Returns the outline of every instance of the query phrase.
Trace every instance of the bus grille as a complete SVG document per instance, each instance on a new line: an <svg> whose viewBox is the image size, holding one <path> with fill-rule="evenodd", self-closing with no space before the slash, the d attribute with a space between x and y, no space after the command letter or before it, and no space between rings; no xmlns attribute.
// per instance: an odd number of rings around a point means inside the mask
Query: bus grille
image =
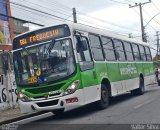
<svg viewBox="0 0 160 130"><path fill-rule="evenodd" d="M50 97L57 96L61 94L62 93L55 93L57 94L52 94L48 96ZM45 98L44 94L43 96L38 96L32 98L36 99Z"/></svg>
<svg viewBox="0 0 160 130"><path fill-rule="evenodd" d="M36 104L40 107L43 107L56 105L58 104L58 100L52 100L54 101L41 102Z"/></svg>
<svg viewBox="0 0 160 130"><path fill-rule="evenodd" d="M53 91L59 90L64 84L57 84L59 85L49 86L40 88L28 89L26 91L33 94L39 94Z"/></svg>

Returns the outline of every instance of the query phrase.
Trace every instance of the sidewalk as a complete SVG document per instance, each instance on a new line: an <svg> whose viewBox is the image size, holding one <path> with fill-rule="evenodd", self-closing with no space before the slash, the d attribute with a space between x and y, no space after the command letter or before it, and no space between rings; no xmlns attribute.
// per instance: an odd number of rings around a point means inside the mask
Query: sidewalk
<svg viewBox="0 0 160 130"><path fill-rule="evenodd" d="M23 116L25 114L21 114L19 108L16 108L14 109L0 110L0 125L4 123L9 120L12 120L19 117Z"/></svg>
<svg viewBox="0 0 160 130"><path fill-rule="evenodd" d="M0 126L4 124L8 124L12 122L13 122L27 118L34 116L36 116L44 113L46 112L39 112L35 113L23 114L21 113L19 108L13 108L15 109L0 110Z"/></svg>

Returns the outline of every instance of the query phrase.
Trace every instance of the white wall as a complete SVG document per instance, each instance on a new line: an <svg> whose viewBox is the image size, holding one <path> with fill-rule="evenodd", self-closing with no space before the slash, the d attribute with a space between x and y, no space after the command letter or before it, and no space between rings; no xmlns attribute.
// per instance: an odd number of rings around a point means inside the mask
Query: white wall
<svg viewBox="0 0 160 130"><path fill-rule="evenodd" d="M14 74L12 69L11 68L11 63L12 65L11 59L8 60L9 68L10 69L5 72L7 72L5 76L4 72L4 68L3 61L4 57L2 57L3 53L0 53L0 110L4 110L5 109L18 107L18 104L16 102L16 97L17 99L15 92L16 87L15 82Z"/></svg>

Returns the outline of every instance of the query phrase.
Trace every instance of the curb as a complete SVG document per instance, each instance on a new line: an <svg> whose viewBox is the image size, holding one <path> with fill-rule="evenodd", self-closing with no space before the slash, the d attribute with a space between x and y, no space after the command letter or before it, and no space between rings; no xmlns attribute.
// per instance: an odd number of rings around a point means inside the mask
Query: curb
<svg viewBox="0 0 160 130"><path fill-rule="evenodd" d="M152 82L154 83L147 84L146 86L154 85L158 83L156 82Z"/></svg>
<svg viewBox="0 0 160 130"><path fill-rule="evenodd" d="M1 122L0 121L0 126L14 122L28 118L35 116L41 115L46 113L48 112L44 111L42 112L38 112L24 115L17 117L6 120L5 120Z"/></svg>

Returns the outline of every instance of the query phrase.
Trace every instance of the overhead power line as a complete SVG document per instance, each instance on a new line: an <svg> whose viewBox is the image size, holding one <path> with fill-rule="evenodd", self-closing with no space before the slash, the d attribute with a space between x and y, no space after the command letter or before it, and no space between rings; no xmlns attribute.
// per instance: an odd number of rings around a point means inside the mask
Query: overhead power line
<svg viewBox="0 0 160 130"><path fill-rule="evenodd" d="M128 3L122 2L115 0L108 0L114 2L121 4L125 4L128 5Z"/></svg>
<svg viewBox="0 0 160 130"><path fill-rule="evenodd" d="M154 27L149 24L147 25L150 26L155 32L156 30ZM139 16L141 15L133 8L133 9L137 14ZM142 19L145 21L146 24L148 22L144 19Z"/></svg>
<svg viewBox="0 0 160 130"><path fill-rule="evenodd" d="M28 13L24 14L26 15L23 14L23 19L21 18L20 17L21 13L22 15L22 11L18 11L16 9L16 12L19 12L20 15L19 16L18 14L19 18L18 17L10 16L4 14L0 14L1 15L5 16L3 17L8 17L16 20L21 21L25 23L29 23L40 26L44 26L44 24L42 24L28 20L24 19L24 16L27 17L28 15ZM28 10L22 7L20 7L16 5L9 5L12 7L25 11L33 13L34 13L36 12L32 12L31 10ZM28 18L34 20L34 19L40 22L41 20L31 17L31 16L30 14ZM9 2L5 0L2 1L4 2L0 2L0 3L4 3L3 4L5 3L6 4ZM39 14L37 15L42 17L41 14Z"/></svg>
<svg viewBox="0 0 160 130"><path fill-rule="evenodd" d="M63 21L67 21L65 20L70 21L72 20L68 20L65 18L60 17L46 12L38 10L39 9L35 9L24 5L13 2L10 3L21 7L22 7L35 11L42 13L46 15L52 16L63 20ZM92 19L95 19L102 22L110 24L114 26L116 26L120 28L131 30L131 29L132 28L126 28L128 27L118 25L110 22L106 22L108 21L97 19L99 18L92 17ZM88 17L85 13L84 15L86 15ZM138 31L140 30L135 30L137 31ZM134 30L136 29L132 29L133 30Z"/></svg>
<svg viewBox="0 0 160 130"><path fill-rule="evenodd" d="M156 17L156 16L160 14L160 12L158 13L151 18L147 23L145 26L147 26L150 22L150 21Z"/></svg>
<svg viewBox="0 0 160 130"><path fill-rule="evenodd" d="M24 8L31 11L31 10L36 12L44 14L45 16L49 16L65 21L66 19L67 18L58 17L60 16L56 17L58 15L54 15L50 13L48 13L44 11L42 11L38 9L32 8L22 4L14 3L16 2L11 2L11 5L20 6L18 7ZM100 20L99 18L99 21L110 24L114 26L116 26L120 28L131 30L135 30L130 28L124 27L126 26L121 26L117 24L111 23L104 20ZM71 20L66 20L69 21L73 21ZM96 18L91 17L94 19ZM96 20L98 20L97 17ZM140 31L138 30L136 30L136 31ZM69 8L68 9L69 11Z"/></svg>
<svg viewBox="0 0 160 130"><path fill-rule="evenodd" d="M152 0L152 3L159 12L160 12L160 10Z"/></svg>
<svg viewBox="0 0 160 130"><path fill-rule="evenodd" d="M115 23L111 23L103 20L103 22L116 26L117 26L121 28L128 28L123 26L122 26L114 24ZM102 20L95 18L92 17L92 19L95 19L102 22ZM67 7L62 4L61 5L61 6L66 7L67 9ZM66 19L62 19L65 21L66 21ZM31 3L33 2L28 2ZM87 14L86 16L88 17ZM37 3L36 5L38 5ZM26 1L27 0L25 0L25 1ZM126 4L127 4L127 3L126 2ZM42 6L41 5L41 7L42 7ZM68 9L69 9L70 8L68 8ZM84 13L83 12L83 14L84 14ZM69 17L70 17L70 16L69 15ZM137 31L138 31L138 30L137 29Z"/></svg>
<svg viewBox="0 0 160 130"><path fill-rule="evenodd" d="M145 12L147 11L143 9L143 10L145 13L146 14L151 18L153 17L149 14L147 13L149 12ZM158 24L160 25L160 23L154 19L152 20L154 21Z"/></svg>
<svg viewBox="0 0 160 130"><path fill-rule="evenodd" d="M116 24L103 20L93 17L89 16L84 13L82 13L80 12L82 14L93 19L95 19L102 22L113 25L114 26L115 26L125 29L123 28L128 29L130 30L131 28L127 28L127 27ZM52 1L52 3L54 3L55 7L57 3L62 7L68 9L68 10L72 10L72 9L62 4L57 1L56 0L56 4L55 2ZM132 28L132 31L133 30L138 31L140 30L136 30ZM115 0L111 0L111 1L115 1L116 2ZM67 19L64 19L65 22ZM70 15L68 18L71 17ZM127 4L126 2L125 4ZM78 12L80 11L76 11ZM26 1L27 0L25 0L25 1ZM117 0L117 2L118 2L118 1ZM30 3L31 3L31 2L30 1Z"/></svg>
<svg viewBox="0 0 160 130"><path fill-rule="evenodd" d="M63 12L56 9L57 10L53 10L54 8L51 9L51 8L46 7L39 4L35 3L25 0L22 1L24 2L25 1L26 2L39 7L52 11L63 15L68 16L66 17L71 16L66 14L65 14L63 10Z"/></svg>
<svg viewBox="0 0 160 130"><path fill-rule="evenodd" d="M51 0L46 1L49 2L50 5L54 5L52 6L64 12L65 11L66 13L66 11L70 13L72 12L72 8L70 8L67 6L63 4L56 0L52 1L54 0L51 1ZM59 9L58 7L59 5Z"/></svg>
<svg viewBox="0 0 160 130"><path fill-rule="evenodd" d="M28 10L22 7L22 8L18 6L14 5L11 5L12 9L17 10L15 12L19 14L18 17L20 17L18 18L23 17L23 20L31 19L33 20L31 21L37 21L39 22L37 23L43 23L42 19L43 20L42 18L46 18L45 19L50 17L48 15L48 17L42 14L39 14L37 11L37 13L30 10ZM33 17L35 16L30 15L30 13L34 13L38 15L38 17ZM25 19L24 18L24 14L20 13L22 12L21 10L25 11L23 12L26 13L25 15ZM41 19L38 18L39 16L40 18ZM36 24L37 22L35 22Z"/></svg>
<svg viewBox="0 0 160 130"><path fill-rule="evenodd" d="M44 25L33 22L25 20L20 19L12 16L10 16L0 13L0 15L6 17L11 18L16 20L21 21L25 23L29 23L34 24L40 26L44 26Z"/></svg>
<svg viewBox="0 0 160 130"><path fill-rule="evenodd" d="M114 23L104 20L91 16L86 14L82 12L76 11L81 14L82 14L82 15L95 20L105 23L115 26L121 28L129 30L139 31L138 32L140 31L129 27L124 26Z"/></svg>
<svg viewBox="0 0 160 130"><path fill-rule="evenodd" d="M21 5L21 9L23 7L24 8L26 7L22 6ZM18 5L19 7L19 4L15 4L13 5ZM30 11L30 8L26 8L29 9ZM81 24L81 23L80 22L80 24ZM84 24L83 23L83 25L84 25ZM124 27L123 26L123 28L124 28ZM119 33L119 35L120 35L120 34Z"/></svg>
<svg viewBox="0 0 160 130"><path fill-rule="evenodd" d="M13 2L9 2L12 4L17 5L21 7L22 7L35 11L39 12L43 14L47 15L60 19L64 20L66 19L59 16L48 13L44 11L39 10L34 8L29 7L18 3ZM69 21L70 21L70 20L69 19Z"/></svg>
<svg viewBox="0 0 160 130"><path fill-rule="evenodd" d="M51 8L43 6L40 4L35 3L25 0L20 0L23 1L23 5L24 3L24 1L32 5L37 6L37 8L41 7L41 9L46 9L50 11L58 13L57 15L60 14L60 15L64 15L66 17L62 20L63 19L59 19L54 17L55 20L56 18L56 20L64 22L64 21L68 21L69 18L72 17L72 13L71 10L73 9L63 6L65 5L58 3L61 5L59 6L52 3L53 2L49 3L49 4ZM65 14L68 12L70 14ZM53 17L52 15L51 17ZM13 7L13 4L12 5Z"/></svg>
<svg viewBox="0 0 160 130"><path fill-rule="evenodd" d="M26 9L26 8L11 4L12 9L16 10L14 11L14 15L19 17L20 18L24 18L22 19L27 18L28 18L32 20L33 21L38 21L36 22L46 24L47 20L48 22L52 20L53 20L53 17L51 16L47 16L49 15L42 14L38 12L32 11L34 10ZM62 21L64 20L59 19L54 17L54 21L55 20ZM23 10L23 14L21 13ZM29 14L33 13L32 14L32 15Z"/></svg>
<svg viewBox="0 0 160 130"><path fill-rule="evenodd" d="M123 0L131 3L136 3L136 2L129 0Z"/></svg>

